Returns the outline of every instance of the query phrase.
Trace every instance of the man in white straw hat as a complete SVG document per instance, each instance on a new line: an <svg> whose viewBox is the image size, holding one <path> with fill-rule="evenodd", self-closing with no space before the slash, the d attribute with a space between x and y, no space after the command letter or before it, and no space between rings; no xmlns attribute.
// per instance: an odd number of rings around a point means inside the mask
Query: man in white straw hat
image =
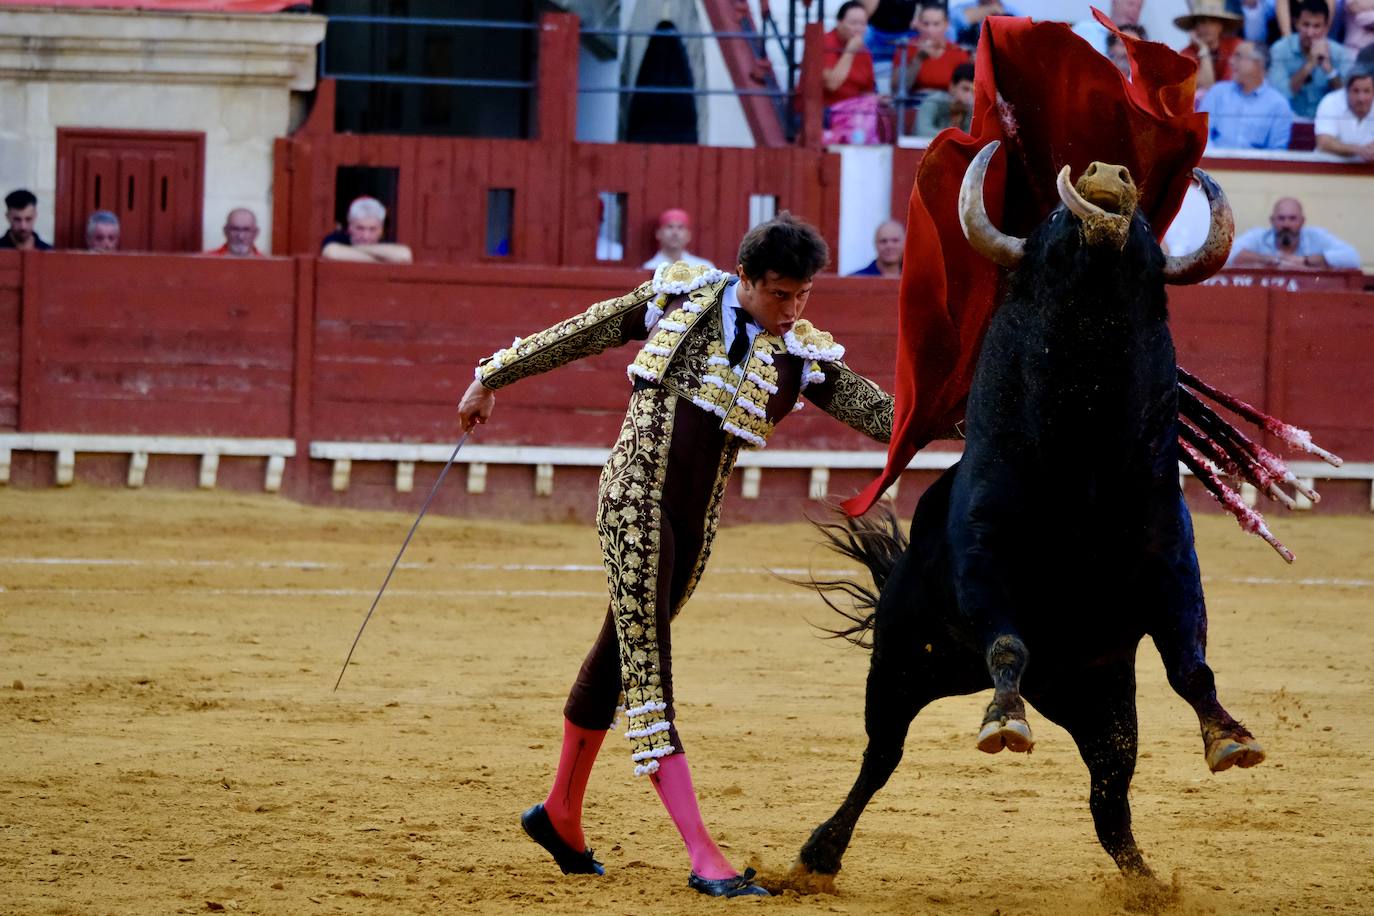
<svg viewBox="0 0 1374 916"><path fill-rule="evenodd" d="M1196 82L1199 92L1208 89L1218 81L1230 79L1230 58L1241 41L1238 32L1244 21L1242 16L1228 10L1223 0L1191 0L1189 14L1175 18L1174 23L1178 28L1190 32L1190 45L1179 52L1184 56L1197 61L1199 65Z"/></svg>

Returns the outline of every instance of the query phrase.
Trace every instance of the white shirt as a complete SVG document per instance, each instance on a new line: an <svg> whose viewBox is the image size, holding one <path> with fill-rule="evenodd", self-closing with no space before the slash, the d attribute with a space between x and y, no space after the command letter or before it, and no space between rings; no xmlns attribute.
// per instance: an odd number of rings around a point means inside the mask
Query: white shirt
<svg viewBox="0 0 1374 916"><path fill-rule="evenodd" d="M682 261L692 266L715 267L713 263L708 260L685 251L676 259L670 257L661 250L642 265L642 269L653 270L665 263L672 263L676 261Z"/></svg>
<svg viewBox="0 0 1374 916"><path fill-rule="evenodd" d="M762 329L744 309L738 300L737 291L738 281L734 281L728 285L722 297L722 322L725 348L728 353L735 337L736 321L736 311L744 311L748 322L746 328L749 338L751 347L758 334Z"/></svg>
<svg viewBox="0 0 1374 916"><path fill-rule="evenodd" d="M1108 29L1093 17L1089 16L1079 21L1072 26L1072 31L1088 42L1101 54L1107 55Z"/></svg>
<svg viewBox="0 0 1374 916"><path fill-rule="evenodd" d="M1176 256L1184 256L1198 249L1206 239L1211 227L1211 214L1210 205L1203 191L1195 184L1190 183L1184 197L1178 213L1164 236L1164 250L1169 254Z"/></svg>
<svg viewBox="0 0 1374 916"><path fill-rule="evenodd" d="M1317 254L1323 255L1330 269L1359 269L1360 258L1354 247L1322 228L1304 225L1300 230L1297 245L1294 254L1300 257ZM1228 265L1233 263L1240 251L1248 251L1267 257L1279 257L1275 230L1269 227L1260 226L1253 228L1235 239Z"/></svg>
<svg viewBox="0 0 1374 916"><path fill-rule="evenodd" d="M1315 112L1314 134L1332 136L1343 143L1358 146L1374 142L1374 109L1362 118L1356 118L1349 108L1345 87L1324 95Z"/></svg>
<svg viewBox="0 0 1374 916"><path fill-rule="evenodd" d="M596 260L622 261L624 256L622 243L598 235L596 247Z"/></svg>

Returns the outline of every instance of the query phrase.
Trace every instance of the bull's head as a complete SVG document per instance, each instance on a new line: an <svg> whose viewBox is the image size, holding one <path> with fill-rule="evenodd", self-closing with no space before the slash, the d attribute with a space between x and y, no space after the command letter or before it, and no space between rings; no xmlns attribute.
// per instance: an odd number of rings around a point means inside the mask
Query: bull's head
<svg viewBox="0 0 1374 916"><path fill-rule="evenodd" d="M1119 251L1125 243L1136 208L1138 194L1128 169L1095 161L1073 185L1068 165L1059 173L1057 187L1064 206L1081 220L1085 242L1091 246L1109 246ZM1026 239L1003 234L989 221L982 196L983 177L1000 142L995 140L979 151L966 172L959 196L960 221L972 248L1001 266L1015 269L1025 254ZM1234 232L1234 219L1224 194L1214 180L1199 168L1192 171L1208 200L1212 217L1208 235L1198 250L1183 257L1165 256L1164 282L1174 284L1198 283L1222 268L1228 256Z"/></svg>

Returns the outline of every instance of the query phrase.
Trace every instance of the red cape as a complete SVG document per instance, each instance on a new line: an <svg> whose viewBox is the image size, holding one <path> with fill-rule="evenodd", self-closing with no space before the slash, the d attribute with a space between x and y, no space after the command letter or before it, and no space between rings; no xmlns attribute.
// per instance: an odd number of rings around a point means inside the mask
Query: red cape
<svg viewBox="0 0 1374 916"><path fill-rule="evenodd" d="M984 197L991 220L1006 233L1024 237L1059 203L1054 178L1066 163L1077 177L1093 160L1128 166L1140 192L1140 205L1160 239L1176 213L1207 140L1207 116L1193 112L1195 63L1160 44L1122 35L1132 61L1132 78L1128 82L1112 63L1063 24L1010 17L986 18L978 45L972 135L950 128L937 135L921 160L910 200L900 293L894 429L884 473L843 506L852 515L864 514L925 444L949 435L962 416L980 346L999 292L1000 268L973 251L962 232L956 206L964 173L976 153L994 139L1003 142L986 175ZM1094 9L1097 19L1112 30L1111 21Z"/></svg>

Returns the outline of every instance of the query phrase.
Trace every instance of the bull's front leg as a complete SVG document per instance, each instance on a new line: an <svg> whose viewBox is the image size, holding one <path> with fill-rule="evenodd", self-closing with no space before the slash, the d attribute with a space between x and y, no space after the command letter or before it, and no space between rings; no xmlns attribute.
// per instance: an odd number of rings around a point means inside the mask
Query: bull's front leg
<svg viewBox="0 0 1374 916"><path fill-rule="evenodd" d="M917 579L908 553L898 563L883 590L875 616L872 658L867 680L864 716L868 739L857 780L836 812L812 832L784 886L804 892L833 892L833 882L861 814L876 793L885 785L903 756L903 747L911 721L929 701L950 694L951 678L939 673L947 653L919 631L918 615L934 609L918 608Z"/></svg>
<svg viewBox="0 0 1374 916"><path fill-rule="evenodd" d="M976 744L979 750L994 754L1005 748L1014 752L1031 752L1034 743L1026 717L1024 702L1020 690L1020 683L1028 658L1028 651L1019 637L1012 633L1002 633L993 640L986 657L987 667L993 681L994 697L986 710Z"/></svg>
<svg viewBox="0 0 1374 916"><path fill-rule="evenodd" d="M1217 773L1235 766L1246 768L1263 762L1266 753L1248 729L1230 715L1218 699L1213 671L1206 661L1208 621L1193 537L1191 518L1181 495L1169 502L1162 528L1164 532L1152 553L1145 590L1150 602L1150 634L1160 654L1170 686L1193 708L1199 718L1205 758L1210 770Z"/></svg>
<svg viewBox="0 0 1374 916"><path fill-rule="evenodd" d="M979 750L993 754L1005 749L1028 754L1034 745L1021 694L1021 681L1030 655L1014 623L1014 597L1009 585L1013 580L1012 560L1018 548L1009 532L1017 530L1014 513L1009 513L995 498L997 492L1015 492L1013 487L975 485L964 495L966 511L951 511L949 535L954 558L954 584L961 615L970 625L985 656L986 667L995 693L986 710L975 742Z"/></svg>

